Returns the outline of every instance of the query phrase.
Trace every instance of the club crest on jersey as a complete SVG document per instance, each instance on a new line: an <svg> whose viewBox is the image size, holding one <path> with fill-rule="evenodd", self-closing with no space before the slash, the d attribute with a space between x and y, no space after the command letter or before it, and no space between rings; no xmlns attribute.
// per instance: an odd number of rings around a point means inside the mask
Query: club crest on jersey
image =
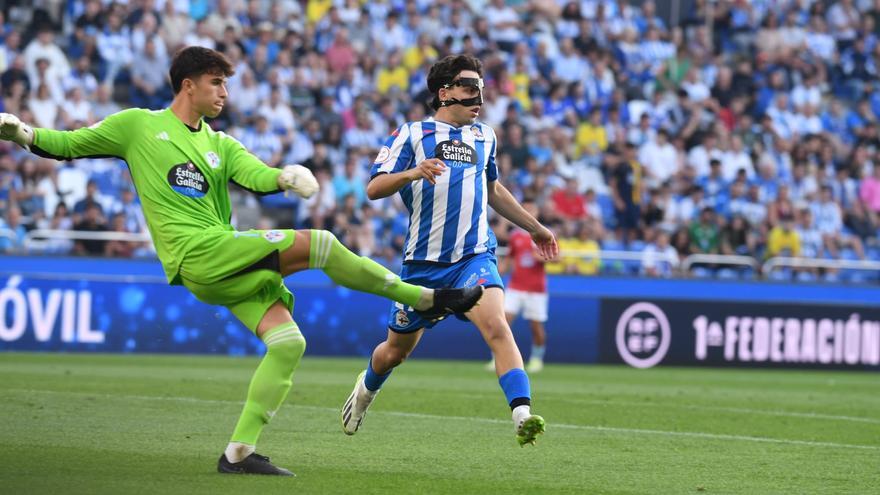
<svg viewBox="0 0 880 495"><path fill-rule="evenodd" d="M470 130L476 141L484 141L485 138L478 125L474 125L472 126L471 126Z"/></svg>
<svg viewBox="0 0 880 495"><path fill-rule="evenodd" d="M205 153L205 157L209 165L213 169L217 169L220 165L220 157L213 151L209 151Z"/></svg>
<svg viewBox="0 0 880 495"><path fill-rule="evenodd" d="M383 146L380 150L376 158L374 163L385 163L389 159L391 155L391 151L389 147Z"/></svg>
<svg viewBox="0 0 880 495"><path fill-rule="evenodd" d="M279 230L269 230L264 232L262 236L267 241L271 243L276 243L280 242L285 239L286 235L283 231Z"/></svg>
<svg viewBox="0 0 880 495"><path fill-rule="evenodd" d="M437 144L434 151L434 156L443 160L450 168L465 168L473 166L477 164L477 157L476 150L472 147L458 139L451 139L453 140L444 141Z"/></svg>
<svg viewBox="0 0 880 495"><path fill-rule="evenodd" d="M167 179L172 189L183 195L194 198L200 198L205 196L209 189L209 184L204 174L196 165L191 162L174 165L168 172Z"/></svg>

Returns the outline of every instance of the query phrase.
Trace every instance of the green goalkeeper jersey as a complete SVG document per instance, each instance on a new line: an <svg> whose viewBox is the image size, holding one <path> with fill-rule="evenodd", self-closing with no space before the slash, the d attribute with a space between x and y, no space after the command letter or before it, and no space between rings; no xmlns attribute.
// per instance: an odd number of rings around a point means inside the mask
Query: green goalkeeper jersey
<svg viewBox="0 0 880 495"><path fill-rule="evenodd" d="M218 229L230 230L231 208L227 185L230 181L254 192L269 193L278 191L277 179L281 171L268 166L244 148L240 142L225 133L212 130L204 121L197 130L191 129L175 116L171 110L152 111L141 109L128 109L109 116L93 126L72 131L59 131L48 129L35 129L34 150L37 154L63 160L88 157L117 157L126 161L140 199L149 230L169 283L180 284L179 269L182 259L206 232Z"/></svg>

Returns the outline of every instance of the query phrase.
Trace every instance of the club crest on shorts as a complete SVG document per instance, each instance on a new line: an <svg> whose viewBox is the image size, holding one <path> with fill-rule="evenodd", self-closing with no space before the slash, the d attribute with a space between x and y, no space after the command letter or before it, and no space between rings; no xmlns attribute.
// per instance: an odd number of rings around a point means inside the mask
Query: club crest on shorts
<svg viewBox="0 0 880 495"><path fill-rule="evenodd" d="M405 327L409 325L410 321L405 310L399 309L395 316L395 322L397 326L401 327Z"/></svg>
<svg viewBox="0 0 880 495"><path fill-rule="evenodd" d="M286 235L283 231L279 230L270 230L263 233L263 238L267 241L271 243L276 243L280 242L285 239Z"/></svg>
<svg viewBox="0 0 880 495"><path fill-rule="evenodd" d="M206 159L209 165L212 169L217 169L220 165L220 158L214 151L210 151L205 153Z"/></svg>

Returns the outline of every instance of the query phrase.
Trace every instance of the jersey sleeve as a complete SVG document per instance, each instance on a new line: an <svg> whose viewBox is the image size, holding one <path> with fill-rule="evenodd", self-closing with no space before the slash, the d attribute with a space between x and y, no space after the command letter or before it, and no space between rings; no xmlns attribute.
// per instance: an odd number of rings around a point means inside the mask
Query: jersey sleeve
<svg viewBox="0 0 880 495"><path fill-rule="evenodd" d="M401 172L408 169L413 161L414 155L410 137L409 123L400 126L389 136L384 145L380 150L371 168L370 178L380 174Z"/></svg>
<svg viewBox="0 0 880 495"><path fill-rule="evenodd" d="M493 128L492 133L492 145L487 162L486 169L486 175L488 181L494 181L498 180L498 169L496 163L497 141L497 137Z"/></svg>
<svg viewBox="0 0 880 495"><path fill-rule="evenodd" d="M94 125L71 131L60 131L43 128L34 129L34 142L31 148L34 153L40 156L60 160L70 160L78 158L115 157L125 160L132 130L143 127L137 122L144 111L140 109L127 109L109 116Z"/></svg>
<svg viewBox="0 0 880 495"><path fill-rule="evenodd" d="M237 140L231 136L221 132L221 149L223 153L221 159L227 163L227 179L246 189L259 194L270 194L280 191L277 181L282 170L267 165L249 151Z"/></svg>

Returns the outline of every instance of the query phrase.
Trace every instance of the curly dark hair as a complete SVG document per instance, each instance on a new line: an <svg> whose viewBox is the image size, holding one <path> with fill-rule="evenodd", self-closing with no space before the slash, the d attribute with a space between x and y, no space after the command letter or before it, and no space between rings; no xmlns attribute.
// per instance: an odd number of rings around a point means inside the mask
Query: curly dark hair
<svg viewBox="0 0 880 495"><path fill-rule="evenodd" d="M184 79L191 79L206 74L215 74L227 77L232 76L235 72L231 63L225 55L215 50L196 46L191 46L179 50L173 58L169 72L169 76L174 94L179 92Z"/></svg>
<svg viewBox="0 0 880 495"><path fill-rule="evenodd" d="M443 85L452 82L455 77L461 72L466 70L475 71L482 77L483 75L483 67L481 61L470 55L463 54L461 55L449 55L438 61L432 66L427 77L427 85L430 92L434 97L431 103L432 108L436 110L440 108L439 91Z"/></svg>

